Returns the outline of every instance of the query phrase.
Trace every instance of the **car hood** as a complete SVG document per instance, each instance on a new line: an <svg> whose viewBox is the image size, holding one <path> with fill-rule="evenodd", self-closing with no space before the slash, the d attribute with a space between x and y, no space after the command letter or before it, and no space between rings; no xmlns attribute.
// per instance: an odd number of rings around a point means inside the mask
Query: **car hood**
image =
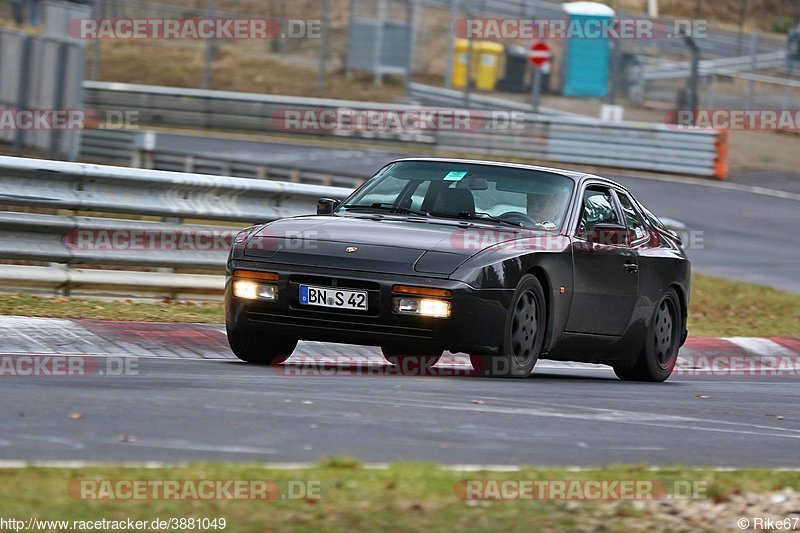
<svg viewBox="0 0 800 533"><path fill-rule="evenodd" d="M481 224L468 225L457 221L432 220L390 216L350 216L313 216L284 219L266 225L251 236L245 249L245 257L273 262L307 266L402 274L450 274L471 256L501 242L518 239L526 233L512 227L502 228Z"/></svg>

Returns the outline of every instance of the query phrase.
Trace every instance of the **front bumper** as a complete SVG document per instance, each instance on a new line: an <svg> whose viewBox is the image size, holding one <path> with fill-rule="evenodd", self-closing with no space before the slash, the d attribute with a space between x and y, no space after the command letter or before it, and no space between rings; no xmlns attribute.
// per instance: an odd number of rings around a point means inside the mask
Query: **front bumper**
<svg viewBox="0 0 800 533"><path fill-rule="evenodd" d="M460 281L422 276L409 276L380 273L347 271L327 268L299 267L268 263L234 260L229 265L225 296L227 325L229 329L242 329L267 335L280 335L295 339L369 345L397 344L426 346L470 353L494 353L501 344L507 309L513 295L513 290L495 289L478 290ZM396 284L447 289L451 291L451 317L447 319L401 315L392 311L392 286ZM304 283L314 285L366 290L368 295L368 311L358 311L311 307L299 304L299 286ZM235 268L278 273L278 300L274 302L240 299L232 295L232 279L230 275Z"/></svg>

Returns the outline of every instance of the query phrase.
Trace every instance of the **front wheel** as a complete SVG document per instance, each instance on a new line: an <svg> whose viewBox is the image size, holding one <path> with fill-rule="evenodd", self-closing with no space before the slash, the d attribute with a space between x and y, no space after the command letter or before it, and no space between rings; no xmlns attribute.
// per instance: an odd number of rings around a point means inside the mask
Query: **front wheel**
<svg viewBox="0 0 800 533"><path fill-rule="evenodd" d="M538 360L544 342L547 316L544 293L541 285L537 278L531 275L526 275L521 280L516 290L507 316L504 333L504 342L499 355L470 355L472 366L478 374L487 377L508 377L523 378L529 376Z"/></svg>
<svg viewBox="0 0 800 533"><path fill-rule="evenodd" d="M668 289L654 310L654 315L647 332L644 345L636 362L632 368L614 367L615 374L623 381L632 381L662 382L670 377L676 364L680 347L683 318L681 309L677 294L673 289Z"/></svg>
<svg viewBox="0 0 800 533"><path fill-rule="evenodd" d="M264 365L279 364L284 362L290 357L298 342L296 339L290 339L280 336L243 329L227 327L227 333L229 344L236 357L251 364Z"/></svg>

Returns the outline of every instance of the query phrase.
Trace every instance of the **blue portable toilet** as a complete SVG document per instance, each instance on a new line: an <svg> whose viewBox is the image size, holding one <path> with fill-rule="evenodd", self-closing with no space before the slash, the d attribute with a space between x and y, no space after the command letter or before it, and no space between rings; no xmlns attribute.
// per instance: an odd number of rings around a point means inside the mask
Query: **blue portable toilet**
<svg viewBox="0 0 800 533"><path fill-rule="evenodd" d="M563 96L588 97L606 97L608 90L608 81L611 53L611 43L606 36L586 38L568 38L564 59ZM592 20L598 20L602 23L615 16L615 11L606 5L597 2L580 1L563 4L570 20L570 29L578 27L587 28L586 22ZM582 31L577 35L583 35Z"/></svg>

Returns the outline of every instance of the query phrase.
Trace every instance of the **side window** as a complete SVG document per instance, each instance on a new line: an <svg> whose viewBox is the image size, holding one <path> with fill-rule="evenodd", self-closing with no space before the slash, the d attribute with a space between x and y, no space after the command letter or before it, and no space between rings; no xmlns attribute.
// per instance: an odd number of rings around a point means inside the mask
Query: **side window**
<svg viewBox="0 0 800 533"><path fill-rule="evenodd" d="M617 194L628 228L633 234L633 240L635 241L645 237L647 233L644 224L632 204L631 200L627 194L619 192Z"/></svg>
<svg viewBox="0 0 800 533"><path fill-rule="evenodd" d="M582 212L579 226L576 235L580 238L585 238L586 232L593 226L601 223L618 224L622 224L617 213L613 199L609 189L601 187L591 187L584 190Z"/></svg>

